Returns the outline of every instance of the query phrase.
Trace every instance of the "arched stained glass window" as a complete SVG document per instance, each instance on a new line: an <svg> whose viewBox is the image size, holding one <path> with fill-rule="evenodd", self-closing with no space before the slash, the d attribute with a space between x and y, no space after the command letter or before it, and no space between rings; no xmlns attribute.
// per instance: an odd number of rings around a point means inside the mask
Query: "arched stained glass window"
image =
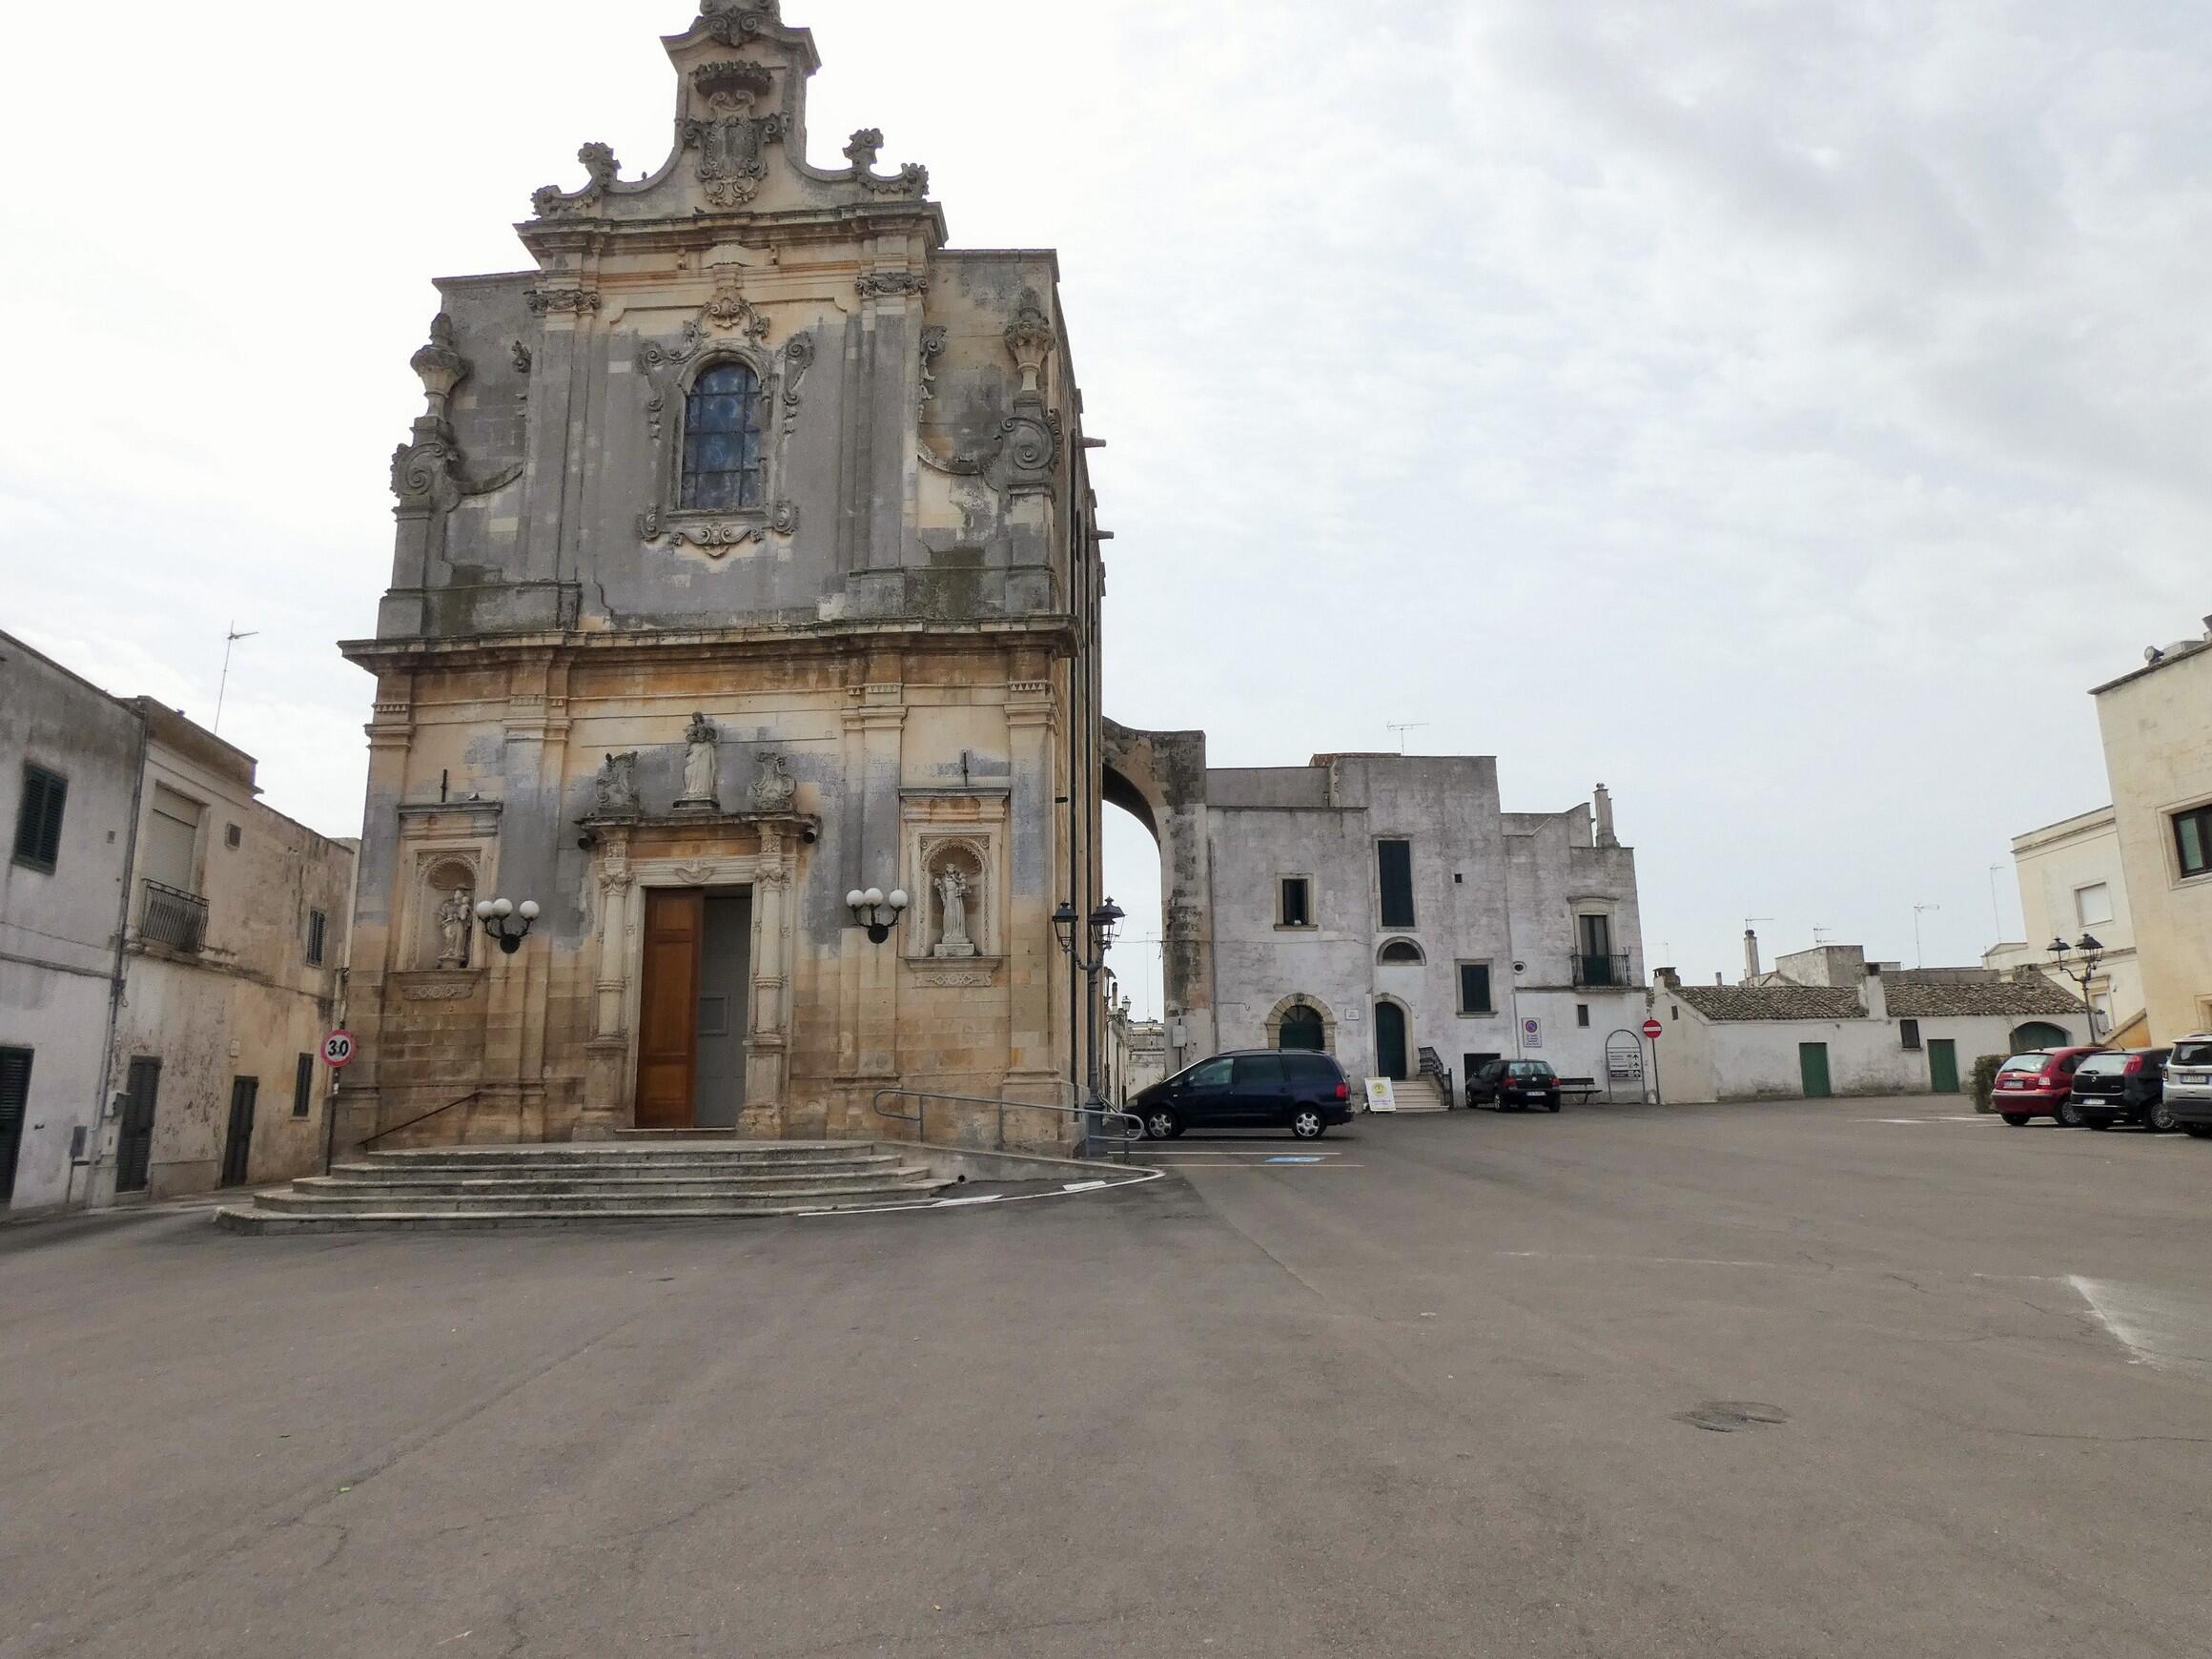
<svg viewBox="0 0 2212 1659"><path fill-rule="evenodd" d="M758 381L750 367L739 362L724 362L710 367L696 379L686 396L680 501L681 509L710 511L761 505L763 490L761 439L758 423Z"/></svg>
<svg viewBox="0 0 2212 1659"><path fill-rule="evenodd" d="M1321 1052L1324 1046L1323 1024L1320 1011L1308 1006L1298 1006L1285 1011L1280 1018L1278 1047L1283 1051Z"/></svg>

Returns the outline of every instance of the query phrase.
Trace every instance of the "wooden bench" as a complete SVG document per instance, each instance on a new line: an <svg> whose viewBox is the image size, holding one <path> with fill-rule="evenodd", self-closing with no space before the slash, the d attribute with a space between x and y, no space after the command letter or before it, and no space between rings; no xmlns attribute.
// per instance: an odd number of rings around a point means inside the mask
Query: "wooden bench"
<svg viewBox="0 0 2212 1659"><path fill-rule="evenodd" d="M1604 1087L1593 1078L1560 1076L1558 1081L1563 1100L1571 1099L1578 1104L1586 1103L1594 1096L1604 1092Z"/></svg>

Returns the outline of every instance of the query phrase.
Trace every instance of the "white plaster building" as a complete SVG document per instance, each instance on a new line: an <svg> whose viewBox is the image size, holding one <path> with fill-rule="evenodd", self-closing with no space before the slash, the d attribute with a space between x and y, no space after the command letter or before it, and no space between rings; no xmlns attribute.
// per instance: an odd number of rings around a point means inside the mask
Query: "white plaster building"
<svg viewBox="0 0 2212 1659"><path fill-rule="evenodd" d="M1660 1092L1669 1102L1960 1093L1970 1081L1976 1057L2082 1042L2086 1020L2079 1001L2031 970L2011 978L1987 969L1902 970L1891 964L1868 964L1858 946L1825 946L1781 957L1774 971L1741 985L1684 986L1669 968L1655 974L1653 1011L1663 1029L1655 1055Z"/></svg>
<svg viewBox="0 0 2212 1659"><path fill-rule="evenodd" d="M2068 993L2079 995L2081 988L2054 966L2049 943L2059 937L2071 944L2087 934L2104 947L2098 973L2086 989L2098 1014L2100 1039L2124 1040L2142 1016L2144 1001L2117 815L2109 805L2014 837L2012 849L2026 939L1998 944L1983 954L1983 966L2008 973L2021 967L2037 969Z"/></svg>
<svg viewBox="0 0 2212 1659"><path fill-rule="evenodd" d="M0 870L0 1208L41 1209L80 1202L105 1096L105 1065L133 846L128 830L136 796L145 733L130 708L12 637L0 636L0 821L11 830L10 858Z"/></svg>
<svg viewBox="0 0 2212 1659"><path fill-rule="evenodd" d="M6 1207L23 1210L108 1203L125 1195L169 1196L307 1173L321 1164L328 1072L316 1055L339 1005L354 845L324 838L258 803L254 758L151 700L115 698L0 634L0 698L11 716L0 728L0 810L14 827L10 859L0 878L0 1185Z"/></svg>
<svg viewBox="0 0 2212 1659"><path fill-rule="evenodd" d="M1459 1092L1470 1068L1495 1056L1546 1057L1564 1075L1603 1078L1607 1034L1639 1026L1647 1014L1633 855L1614 835L1609 796L1600 785L1593 803L1552 813L1509 813L1501 809L1495 758L1341 754L1318 756L1305 767L1206 769L1204 821L1212 928L1212 977L1219 1047L1317 1047L1335 1055L1349 1075L1404 1078L1400 1098L1440 1106L1444 1073ZM1202 1056L1183 1046L1169 1057L1174 1067Z"/></svg>
<svg viewBox="0 0 2212 1659"><path fill-rule="evenodd" d="M2147 652L2146 665L2095 689L2147 1020L2146 1042L2165 1043L2195 1031L2212 1030L2212 618L2203 636Z"/></svg>

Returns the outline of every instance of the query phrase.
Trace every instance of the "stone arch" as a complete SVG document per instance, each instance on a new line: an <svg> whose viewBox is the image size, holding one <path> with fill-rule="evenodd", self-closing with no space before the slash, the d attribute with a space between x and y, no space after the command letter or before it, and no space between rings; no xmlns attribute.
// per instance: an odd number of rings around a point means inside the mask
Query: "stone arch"
<svg viewBox="0 0 2212 1659"><path fill-rule="evenodd" d="M1282 1035L1285 1019L1297 1011L1318 1015L1321 1032L1321 1052L1335 1055L1337 1051L1337 1022L1328 1006L1318 998L1302 993L1295 993L1284 997L1272 1008L1265 1019L1266 1046L1272 1049L1283 1048Z"/></svg>
<svg viewBox="0 0 2212 1659"><path fill-rule="evenodd" d="M2041 1049L2073 1046L2074 1039L2064 1027L2043 1020L2032 1020L2016 1027L2010 1034L2014 1053L2029 1052Z"/></svg>
<svg viewBox="0 0 2212 1659"><path fill-rule="evenodd" d="M1408 938L1395 937L1385 941L1378 951L1377 961L1379 965L1420 965L1425 962L1425 956L1418 943Z"/></svg>
<svg viewBox="0 0 2212 1659"><path fill-rule="evenodd" d="M1170 1039L1170 1072L1218 1049L1212 938L1211 887L1206 818L1206 740L1203 731L1143 731L1109 720L1102 721L1104 740L1100 782L1101 798L1136 817L1151 832L1160 852L1163 934L1163 996Z"/></svg>

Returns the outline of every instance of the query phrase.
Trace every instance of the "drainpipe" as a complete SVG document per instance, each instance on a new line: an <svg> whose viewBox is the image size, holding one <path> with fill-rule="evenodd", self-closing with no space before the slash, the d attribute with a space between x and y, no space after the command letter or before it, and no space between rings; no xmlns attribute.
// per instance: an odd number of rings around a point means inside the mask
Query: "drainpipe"
<svg viewBox="0 0 2212 1659"><path fill-rule="evenodd" d="M141 703L132 705L140 727L134 771L121 891L114 940L109 1008L102 1052L102 1064L96 1088L88 1169L95 1173L101 1159L97 1138L107 1113L119 1019L125 986L126 941L134 879L135 854L152 728ZM88 1173L84 1198L89 1208L95 1184L95 1176Z"/></svg>

